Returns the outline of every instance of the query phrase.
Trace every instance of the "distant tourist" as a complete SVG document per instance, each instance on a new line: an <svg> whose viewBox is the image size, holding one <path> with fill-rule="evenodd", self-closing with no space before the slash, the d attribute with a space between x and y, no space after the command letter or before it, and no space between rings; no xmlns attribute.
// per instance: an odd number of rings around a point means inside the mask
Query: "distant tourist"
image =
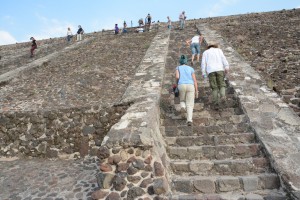
<svg viewBox="0 0 300 200"><path fill-rule="evenodd" d="M192 39L186 41L186 43L190 46L192 53L192 58L191 63L193 66L194 62L194 58L196 54L197 56L197 62L199 62L200 56L200 50L201 44L203 40L203 36L200 34L195 35Z"/></svg>
<svg viewBox="0 0 300 200"><path fill-rule="evenodd" d="M172 25L171 27L171 20L169 16L167 16L168 21L167 22L168 26L167 24L168 29L171 29Z"/></svg>
<svg viewBox="0 0 300 200"><path fill-rule="evenodd" d="M82 27L81 26L81 25L78 26L77 37L77 41L81 41L82 40L82 36L84 33L84 31Z"/></svg>
<svg viewBox="0 0 300 200"><path fill-rule="evenodd" d="M34 50L38 48L37 47L36 41L34 37L32 37L29 39L33 42L32 43L30 51L31 55L29 56L32 57L34 56Z"/></svg>
<svg viewBox="0 0 300 200"><path fill-rule="evenodd" d="M185 22L186 18L185 11L181 11L183 12L179 15L180 27L181 30L184 29Z"/></svg>
<svg viewBox="0 0 300 200"><path fill-rule="evenodd" d="M138 23L140 28L141 27L145 24L144 23L142 17L141 19L139 19Z"/></svg>
<svg viewBox="0 0 300 200"><path fill-rule="evenodd" d="M151 22L152 18L150 14L148 12L148 14L145 19L145 23L147 31L149 31L151 26Z"/></svg>
<svg viewBox="0 0 300 200"><path fill-rule="evenodd" d="M115 24L115 28L114 31L115 29L115 34L118 34L119 33L119 29L118 24Z"/></svg>
<svg viewBox="0 0 300 200"><path fill-rule="evenodd" d="M210 86L212 90L212 99L213 107L216 111L217 110L219 109L220 103L225 104L226 102L225 92L225 88L226 84L224 79L226 74L229 72L229 66L228 62L223 53L223 52L218 46L217 42L210 42L208 46L206 52L205 50L202 56L202 58L201 69L202 67L202 74L204 78L205 79L208 73L208 75ZM220 102L219 99L219 94L220 96Z"/></svg>
<svg viewBox="0 0 300 200"><path fill-rule="evenodd" d="M179 62L181 64L176 69L175 75L179 91L180 105L181 109L180 111L183 116L186 112L187 114L187 125L190 126L192 125L192 121L194 104L194 99L199 97L198 96L198 87L196 78L195 74L195 70L191 67L187 65L187 58L185 55L181 55Z"/></svg>
<svg viewBox="0 0 300 200"><path fill-rule="evenodd" d="M73 37L72 31L71 31L70 27L68 27L67 34L67 41L70 42L72 37Z"/></svg>
<svg viewBox="0 0 300 200"><path fill-rule="evenodd" d="M123 24L123 29L122 33L127 33L127 24L125 20Z"/></svg>
<svg viewBox="0 0 300 200"><path fill-rule="evenodd" d="M138 27L135 31L136 33L140 33L144 32L144 29L142 27Z"/></svg>

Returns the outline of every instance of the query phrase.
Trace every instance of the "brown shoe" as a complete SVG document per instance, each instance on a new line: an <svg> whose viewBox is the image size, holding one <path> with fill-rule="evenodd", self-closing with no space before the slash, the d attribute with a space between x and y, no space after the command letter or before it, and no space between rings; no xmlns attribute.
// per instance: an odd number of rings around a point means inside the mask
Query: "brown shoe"
<svg viewBox="0 0 300 200"><path fill-rule="evenodd" d="M192 122L190 121L188 121L187 124L188 126L192 126Z"/></svg>

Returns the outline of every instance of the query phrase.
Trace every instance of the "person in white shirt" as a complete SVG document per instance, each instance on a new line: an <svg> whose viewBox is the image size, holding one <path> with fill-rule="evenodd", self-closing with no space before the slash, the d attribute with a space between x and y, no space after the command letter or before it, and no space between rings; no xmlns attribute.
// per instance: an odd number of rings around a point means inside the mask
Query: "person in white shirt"
<svg viewBox="0 0 300 200"><path fill-rule="evenodd" d="M185 19L186 21L185 11L184 11L179 15L180 27L181 30L184 29Z"/></svg>
<svg viewBox="0 0 300 200"><path fill-rule="evenodd" d="M192 39L186 41L186 43L190 46L192 53L192 58L191 63L193 66L194 62L194 58L196 54L197 56L197 62L199 62L200 58L200 50L201 44L203 40L203 38L201 34L199 34L195 35Z"/></svg>
<svg viewBox="0 0 300 200"><path fill-rule="evenodd" d="M168 29L171 29L172 25L171 27L171 20L169 16L167 16L168 22L167 21L168 27Z"/></svg>
<svg viewBox="0 0 300 200"><path fill-rule="evenodd" d="M72 32L70 28L71 27L68 27L67 34L67 41L70 42L70 41L73 36Z"/></svg>
<svg viewBox="0 0 300 200"><path fill-rule="evenodd" d="M227 60L223 53L223 52L218 46L217 42L211 42L208 46L206 51L203 52L201 66L203 78L204 77L205 79L208 73L209 83L212 90L213 104L214 109L218 109L220 105L220 101L221 100L221 103L225 104L226 100L225 93L225 86L226 86L224 78L225 78L225 74L229 74L229 65ZM219 94L220 95L220 99L219 101Z"/></svg>

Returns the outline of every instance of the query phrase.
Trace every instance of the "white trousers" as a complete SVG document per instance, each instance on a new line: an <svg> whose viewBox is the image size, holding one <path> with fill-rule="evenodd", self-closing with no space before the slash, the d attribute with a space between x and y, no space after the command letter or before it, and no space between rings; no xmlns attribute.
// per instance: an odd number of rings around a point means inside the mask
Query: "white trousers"
<svg viewBox="0 0 300 200"><path fill-rule="evenodd" d="M180 103L181 107L185 109L187 112L187 120L188 122L192 122L193 112L194 105L195 93L195 89L194 85L190 84L181 84L177 87L179 88L179 93Z"/></svg>
<svg viewBox="0 0 300 200"><path fill-rule="evenodd" d="M77 34L77 41L78 41L82 40L82 34Z"/></svg>

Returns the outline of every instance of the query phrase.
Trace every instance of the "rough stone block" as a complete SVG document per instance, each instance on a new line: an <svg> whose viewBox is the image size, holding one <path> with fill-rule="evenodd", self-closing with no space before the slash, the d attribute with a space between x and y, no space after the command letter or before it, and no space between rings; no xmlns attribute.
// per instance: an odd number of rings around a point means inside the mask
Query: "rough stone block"
<svg viewBox="0 0 300 200"><path fill-rule="evenodd" d="M233 149L233 146L217 146L216 149L216 159L222 159L231 158Z"/></svg>
<svg viewBox="0 0 300 200"><path fill-rule="evenodd" d="M194 173L197 174L201 174L201 172L209 173L208 172L213 169L214 164L213 162L206 160L208 161L203 161L199 162L195 161L191 161L189 165L189 170Z"/></svg>
<svg viewBox="0 0 300 200"><path fill-rule="evenodd" d="M181 158L187 158L188 155L187 148L186 148L170 147L168 151L169 151L169 156L174 159Z"/></svg>
<svg viewBox="0 0 300 200"><path fill-rule="evenodd" d="M248 177L241 177L242 182L244 191L248 192L253 191L255 191L259 189L258 184L258 177L254 176L250 176Z"/></svg>
<svg viewBox="0 0 300 200"><path fill-rule="evenodd" d="M198 179L193 182L193 184L196 190L202 193L215 193L216 191L215 184L215 180L207 178L201 178L203 179Z"/></svg>
<svg viewBox="0 0 300 200"><path fill-rule="evenodd" d="M217 181L218 189L219 191L224 192L232 191L237 190L241 188L240 185L239 179L236 177L220 177Z"/></svg>
<svg viewBox="0 0 300 200"><path fill-rule="evenodd" d="M189 167L189 163L187 162L183 162L184 161L180 162L171 162L170 165L172 169L172 170L176 172L176 171L181 172L186 172L190 171Z"/></svg>
<svg viewBox="0 0 300 200"><path fill-rule="evenodd" d="M186 159L188 158L192 160L193 159L201 159L203 156L203 152L201 147L189 147L188 150L188 156L184 157L181 158Z"/></svg>
<svg viewBox="0 0 300 200"><path fill-rule="evenodd" d="M173 180L174 185L174 189L179 192L187 193L191 193L193 192L193 188L192 181L190 180L175 180L174 182Z"/></svg>
<svg viewBox="0 0 300 200"><path fill-rule="evenodd" d="M158 178L160 179L155 179L153 185L153 187L154 193L158 195L166 193L168 190L168 183L166 179L164 178Z"/></svg>
<svg viewBox="0 0 300 200"><path fill-rule="evenodd" d="M259 182L263 190L264 189L278 189L280 187L280 183L279 178L276 174L264 174L259 176Z"/></svg>

